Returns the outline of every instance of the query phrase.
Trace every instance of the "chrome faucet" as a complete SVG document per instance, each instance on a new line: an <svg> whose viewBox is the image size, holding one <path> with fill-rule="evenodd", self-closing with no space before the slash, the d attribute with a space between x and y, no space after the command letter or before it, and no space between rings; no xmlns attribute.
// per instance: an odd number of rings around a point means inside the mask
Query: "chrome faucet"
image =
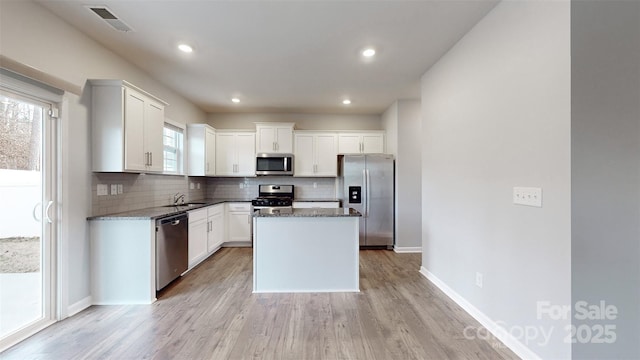
<svg viewBox="0 0 640 360"><path fill-rule="evenodd" d="M180 201L182 205L184 202L185 194L177 193L176 193L173 198L174 199L173 204L177 206Z"/></svg>

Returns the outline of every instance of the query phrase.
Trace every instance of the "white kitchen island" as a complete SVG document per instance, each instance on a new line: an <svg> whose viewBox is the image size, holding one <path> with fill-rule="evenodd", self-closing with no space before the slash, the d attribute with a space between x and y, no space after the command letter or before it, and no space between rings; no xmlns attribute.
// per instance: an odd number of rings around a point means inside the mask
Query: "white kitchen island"
<svg viewBox="0 0 640 360"><path fill-rule="evenodd" d="M254 213L253 224L254 239L253 252L253 291L257 293L274 292L359 292L359 217L362 215L352 208L334 208L330 209L314 208L306 209L259 210Z"/></svg>

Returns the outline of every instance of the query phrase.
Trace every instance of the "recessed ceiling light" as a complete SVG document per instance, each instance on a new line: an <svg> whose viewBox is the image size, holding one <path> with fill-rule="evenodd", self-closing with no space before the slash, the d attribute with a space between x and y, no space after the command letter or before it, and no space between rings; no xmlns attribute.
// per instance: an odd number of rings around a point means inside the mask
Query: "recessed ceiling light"
<svg viewBox="0 0 640 360"><path fill-rule="evenodd" d="M345 105L347 105L351 104L351 100L347 99L346 99L341 102Z"/></svg>
<svg viewBox="0 0 640 360"><path fill-rule="evenodd" d="M240 101L240 99L238 98L233 98L230 100L234 103L239 103Z"/></svg>
<svg viewBox="0 0 640 360"><path fill-rule="evenodd" d="M193 48L189 45L185 44L179 44L178 47L178 49L186 53L190 53L193 52Z"/></svg>
<svg viewBox="0 0 640 360"><path fill-rule="evenodd" d="M364 50L363 49L362 55L366 57L371 57L375 55L376 51L372 48L368 48Z"/></svg>

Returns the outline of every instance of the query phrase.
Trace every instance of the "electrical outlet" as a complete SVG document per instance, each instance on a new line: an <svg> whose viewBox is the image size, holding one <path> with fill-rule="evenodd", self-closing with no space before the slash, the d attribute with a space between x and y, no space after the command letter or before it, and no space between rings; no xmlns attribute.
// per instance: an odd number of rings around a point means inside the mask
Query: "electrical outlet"
<svg viewBox="0 0 640 360"><path fill-rule="evenodd" d="M195 187L193 182L190 182L189 187L192 191Z"/></svg>
<svg viewBox="0 0 640 360"><path fill-rule="evenodd" d="M105 184L98 184L97 187L97 196L104 196L108 195L108 186Z"/></svg>
<svg viewBox="0 0 640 360"><path fill-rule="evenodd" d="M317 182L313 182L313 187L314 189L317 188Z"/></svg>
<svg viewBox="0 0 640 360"><path fill-rule="evenodd" d="M118 191L118 188L116 184L112 184L110 188L111 191L110 192L111 195L117 195Z"/></svg>
<svg viewBox="0 0 640 360"><path fill-rule="evenodd" d="M201 184L200 183L196 183L196 186L198 190L201 188Z"/></svg>
<svg viewBox="0 0 640 360"><path fill-rule="evenodd" d="M483 274L479 272L476 272L476 286L480 287L481 289L483 286Z"/></svg>
<svg viewBox="0 0 640 360"><path fill-rule="evenodd" d="M513 203L521 205L537 207L542 207L542 188L532 187L513 187Z"/></svg>
<svg viewBox="0 0 640 360"><path fill-rule="evenodd" d="M118 184L117 187L117 193L119 194L123 194L123 184Z"/></svg>

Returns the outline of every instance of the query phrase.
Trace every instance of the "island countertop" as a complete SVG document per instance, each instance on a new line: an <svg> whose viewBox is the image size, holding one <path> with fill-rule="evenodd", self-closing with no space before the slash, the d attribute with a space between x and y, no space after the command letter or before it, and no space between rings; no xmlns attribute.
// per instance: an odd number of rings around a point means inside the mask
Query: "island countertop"
<svg viewBox="0 0 640 360"><path fill-rule="evenodd" d="M254 212L252 217L359 217L363 215L353 208L269 208L267 209L261 209Z"/></svg>

